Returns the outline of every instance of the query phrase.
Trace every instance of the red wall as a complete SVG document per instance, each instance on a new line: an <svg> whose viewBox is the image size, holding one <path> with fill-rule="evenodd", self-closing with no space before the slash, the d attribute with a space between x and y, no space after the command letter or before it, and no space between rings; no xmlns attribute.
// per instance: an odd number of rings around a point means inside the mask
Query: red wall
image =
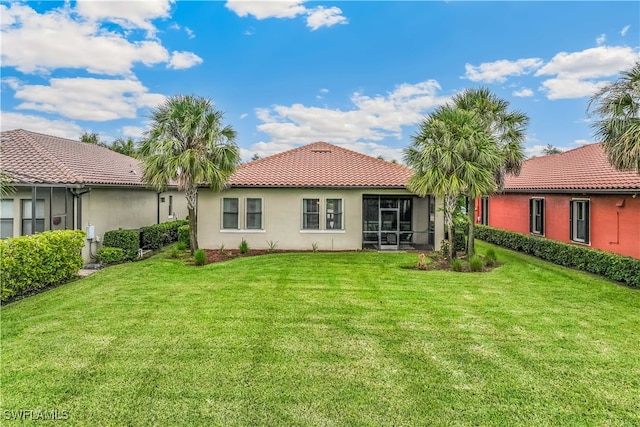
<svg viewBox="0 0 640 427"><path fill-rule="evenodd" d="M590 246L594 248L640 258L640 194L635 198L629 195L588 195L542 194L503 194L490 197L489 206L489 226L527 234L529 233L529 200L533 197L543 197L545 201L544 229L546 238L572 243L569 236L569 205L572 198L590 199ZM477 218L481 216L481 206L478 198L476 202Z"/></svg>

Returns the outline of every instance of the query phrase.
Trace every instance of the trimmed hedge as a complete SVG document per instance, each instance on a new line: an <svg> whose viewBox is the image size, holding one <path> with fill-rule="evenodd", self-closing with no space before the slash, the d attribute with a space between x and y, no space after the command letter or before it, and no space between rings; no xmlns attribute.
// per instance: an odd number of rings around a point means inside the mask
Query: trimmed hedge
<svg viewBox="0 0 640 427"><path fill-rule="evenodd" d="M189 225L187 224L188 225L183 225L178 228L178 242L182 242L187 245L185 246L190 249L190 244Z"/></svg>
<svg viewBox="0 0 640 427"><path fill-rule="evenodd" d="M0 240L0 268L1 296L2 300L34 290L63 282L73 277L83 266L81 251L85 244L85 232L81 230L61 230L59 231L49 231L32 235Z"/></svg>
<svg viewBox="0 0 640 427"><path fill-rule="evenodd" d="M124 252L121 248L109 247L104 246L97 250L96 256L97 260L101 263L108 264L114 264L122 262L124 259Z"/></svg>
<svg viewBox="0 0 640 427"><path fill-rule="evenodd" d="M514 250L532 255L559 265L576 268L588 272L604 276L616 281L625 283L632 287L640 287L640 259L625 256L581 246L569 244L540 237L513 232L480 225L476 225L476 237L481 240Z"/></svg>
<svg viewBox="0 0 640 427"><path fill-rule="evenodd" d="M108 247L121 248L124 253L124 260L129 261L137 260L140 247L140 241L139 232L135 230L128 230L120 229L118 230L112 230L104 233L103 246Z"/></svg>
<svg viewBox="0 0 640 427"><path fill-rule="evenodd" d="M178 228L183 225L187 224L187 220L178 220L176 221L168 222L140 228L141 238L141 245L143 249L157 249L174 242L178 241Z"/></svg>

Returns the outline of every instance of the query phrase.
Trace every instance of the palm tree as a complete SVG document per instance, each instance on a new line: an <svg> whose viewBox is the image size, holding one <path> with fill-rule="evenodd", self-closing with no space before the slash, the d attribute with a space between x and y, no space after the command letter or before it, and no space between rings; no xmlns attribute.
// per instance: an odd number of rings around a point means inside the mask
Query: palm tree
<svg viewBox="0 0 640 427"><path fill-rule="evenodd" d="M603 87L590 99L587 109L588 113L594 114L602 119L593 122L594 136L602 141L605 152L611 165L620 170L635 170L640 174L640 62L639 60L630 70L626 71L615 81Z"/></svg>
<svg viewBox="0 0 640 427"><path fill-rule="evenodd" d="M467 89L452 98L454 104L457 108L475 113L486 131L491 137L501 154L502 158L493 171L496 185L492 191L481 195L489 195L503 189L506 174L519 175L525 156L523 144L525 139L525 134L529 121L528 116L522 112L509 110L509 102L493 94L488 88L479 88ZM474 235L475 212L473 208L473 201L469 199L469 217L470 221L468 245L469 256L474 254Z"/></svg>
<svg viewBox="0 0 640 427"><path fill-rule="evenodd" d="M146 132L140 150L140 154L143 161L143 179L150 185L161 191L165 189L170 182L176 182L178 189L185 192L189 217L191 254L198 248L196 206L198 185L207 185L215 191L221 191L239 163L239 152L235 141L236 133L231 126L223 126L223 113L215 109L211 101L207 98L190 95L177 95L169 98L152 112L150 129Z"/></svg>
<svg viewBox="0 0 640 427"><path fill-rule="evenodd" d="M445 105L434 110L420 125L418 133L412 137L412 145L406 152L405 159L407 164L415 170L408 183L408 189L421 196L431 194L444 199L444 207L445 223L448 229L449 249L449 259L455 258L454 241L454 229L453 214L457 205L458 196L463 194L471 199L494 191L496 187L495 172L503 158L496 144L475 112L462 110L451 105ZM470 238L473 239L473 230L470 224ZM473 256L473 247L468 255ZM473 221L473 210L469 214Z"/></svg>

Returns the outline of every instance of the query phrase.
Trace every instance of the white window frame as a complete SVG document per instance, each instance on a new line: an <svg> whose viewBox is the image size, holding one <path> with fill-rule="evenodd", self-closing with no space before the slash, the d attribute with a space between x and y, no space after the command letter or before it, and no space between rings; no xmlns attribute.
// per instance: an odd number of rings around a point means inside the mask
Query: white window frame
<svg viewBox="0 0 640 427"><path fill-rule="evenodd" d="M545 198L541 197L532 197L530 200L532 201L531 206L530 218L531 218L530 230L532 234L543 236L545 235L545 220L546 222L545 213ZM537 228L537 224L536 217L540 217L540 229Z"/></svg>
<svg viewBox="0 0 640 427"><path fill-rule="evenodd" d="M221 201L221 221L220 226L221 230L240 230L240 198L236 197L223 197ZM237 210L235 213L236 217L236 227L225 227L225 213L231 214L235 212L226 212L225 209L225 200L236 200L237 204Z"/></svg>
<svg viewBox="0 0 640 427"><path fill-rule="evenodd" d="M15 210L14 209L15 203L15 199L0 199L0 204L6 204L11 206L6 208L0 205L0 222L5 223L10 223L11 225L10 230L10 234L5 236L0 234L0 238L9 238L14 237ZM1 213L6 213L11 215L10 217L7 215L1 215Z"/></svg>
<svg viewBox="0 0 640 427"><path fill-rule="evenodd" d="M571 237L572 242L586 245L590 245L590 228L591 222L590 218L591 212L590 199L571 199L570 207L571 211L570 217ZM588 211L582 221L585 221L585 237L581 238L577 237L578 231L578 221L580 221L577 217L579 212L578 205L580 204L584 205L583 212L584 214L587 209Z"/></svg>
<svg viewBox="0 0 640 427"><path fill-rule="evenodd" d="M330 197L325 199L324 209L325 215L325 229L328 231L337 231L344 230L344 199L336 197ZM329 225L330 219L330 215L335 215L339 216L340 220L340 227L330 228ZM329 200L339 201L340 207L338 212L329 212Z"/></svg>
<svg viewBox="0 0 640 427"><path fill-rule="evenodd" d="M252 232L256 232L265 229L264 224L264 199L261 197L245 197L245 210L244 214L245 224L245 229ZM260 228L249 228L249 214L257 214L253 212L249 212L249 199L256 200L260 200L260 213L259 211L260 219Z"/></svg>
<svg viewBox="0 0 640 427"><path fill-rule="evenodd" d="M32 207L27 208L26 205L32 203L34 199L28 198L30 199L21 199L21 235L30 235L35 234L39 232L44 232L46 229L45 219L46 217L46 203L45 199L36 199L36 219L35 217L36 230L31 230L31 232L27 234L25 230L25 221L30 221L33 225L32 216ZM42 205L42 215L40 218L38 215L38 205ZM38 231L37 227L38 221L42 221L42 229Z"/></svg>

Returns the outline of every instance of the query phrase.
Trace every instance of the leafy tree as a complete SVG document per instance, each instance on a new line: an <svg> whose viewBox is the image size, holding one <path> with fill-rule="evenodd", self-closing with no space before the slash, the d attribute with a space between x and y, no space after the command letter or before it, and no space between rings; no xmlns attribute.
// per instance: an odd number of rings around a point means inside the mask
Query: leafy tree
<svg viewBox="0 0 640 427"><path fill-rule="evenodd" d="M472 88L463 91L452 98L453 104L460 109L475 113L485 131L489 135L500 152L501 160L495 166L493 172L496 184L493 190L481 195L488 195L503 189L506 174L519 174L525 157L523 144L529 120L528 116L522 112L509 110L509 102L498 97L486 88ZM470 218L468 244L468 250L469 256L473 256L475 248L474 235L475 213L473 200L469 199L470 208L468 213Z"/></svg>
<svg viewBox="0 0 640 427"><path fill-rule="evenodd" d="M601 118L593 123L594 136L603 143L604 150L611 165L620 170L634 170L640 174L640 60L630 70L623 72L617 80L605 86L594 95L590 100L587 107L587 112Z"/></svg>
<svg viewBox="0 0 640 427"><path fill-rule="evenodd" d="M253 161L257 160L261 158L259 154L258 153L254 153L251 158L251 161Z"/></svg>
<svg viewBox="0 0 640 427"><path fill-rule="evenodd" d="M130 136L126 141L122 138L115 139L109 147L111 150L128 156L136 158L138 155L138 150L134 141Z"/></svg>
<svg viewBox="0 0 640 427"><path fill-rule="evenodd" d="M546 147L542 149L542 153L545 155L549 155L558 154L562 153L563 151L556 147L548 143Z"/></svg>
<svg viewBox="0 0 640 427"><path fill-rule="evenodd" d="M408 188L413 192L422 196L433 194L444 199L444 209L445 223L448 229L449 251L449 259L455 258L454 219L459 195L464 194L470 199L494 192L497 187L495 173L503 159L502 153L478 115L472 111L463 110L452 105L446 105L436 109L420 124L418 133L412 137L412 144L406 152L405 159L408 165L414 169L414 175L409 179Z"/></svg>
<svg viewBox="0 0 640 427"><path fill-rule="evenodd" d="M207 185L215 191L220 191L234 172L239 162L238 148L235 143L236 133L231 126L223 126L223 113L215 109L212 101L207 98L190 95L176 95L169 98L152 112L150 129L146 132L140 148L140 156L143 162L143 179L150 185L160 190L166 189L169 182L176 181L179 190L184 191L186 197L189 217L190 249L192 254L198 249L196 207L198 185Z"/></svg>
<svg viewBox="0 0 640 427"><path fill-rule="evenodd" d="M101 141L100 137L97 133L93 132L92 133L88 132L84 132L80 137L80 141L85 143L94 144L103 147L109 148L108 144L105 143Z"/></svg>

